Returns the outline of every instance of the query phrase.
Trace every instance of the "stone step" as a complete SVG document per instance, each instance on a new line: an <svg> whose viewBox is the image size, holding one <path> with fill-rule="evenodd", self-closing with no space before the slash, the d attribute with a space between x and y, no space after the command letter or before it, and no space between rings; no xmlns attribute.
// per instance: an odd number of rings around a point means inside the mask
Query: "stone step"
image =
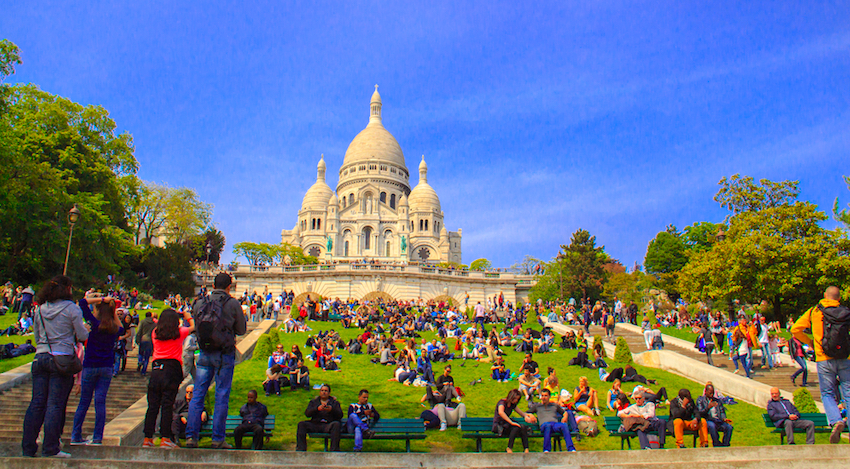
<svg viewBox="0 0 850 469"><path fill-rule="evenodd" d="M766 467L799 468L840 467L850 461L850 456L842 445L796 446L775 446L643 451L639 450L607 451L589 451L574 453L514 453L409 453L305 453L270 451L227 451L203 449L195 450L173 450L118 447L65 447L74 457L66 460L47 458L20 458L20 444L0 443L0 467L13 469L24 468L58 468L63 467L93 469L98 468L151 468L168 469L214 467L248 467L297 469L302 468L347 468L351 467L437 469L461 467L503 469L520 467L559 468L664 468L690 469L697 467L742 467L747 468Z"/></svg>

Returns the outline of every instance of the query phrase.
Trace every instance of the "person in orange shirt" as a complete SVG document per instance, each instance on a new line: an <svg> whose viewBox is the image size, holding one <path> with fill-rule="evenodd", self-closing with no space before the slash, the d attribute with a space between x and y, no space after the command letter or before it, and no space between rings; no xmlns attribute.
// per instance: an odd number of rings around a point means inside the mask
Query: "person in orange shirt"
<svg viewBox="0 0 850 469"><path fill-rule="evenodd" d="M824 298L815 306L806 311L792 326L791 332L794 337L815 349L818 377L822 402L829 422L832 427L830 442L834 444L840 441L841 432L845 429L846 423L841 417L837 401L843 397L845 408L850 408L850 361L846 358L834 358L825 354L822 343L824 331L824 311L829 311L830 315L845 315L850 314L846 307L839 304L840 290L834 286L830 286L825 291ZM804 331L811 329L811 336ZM836 390L840 388L840 395L836 395Z"/></svg>
<svg viewBox="0 0 850 469"><path fill-rule="evenodd" d="M747 358L752 374L753 368L753 348L755 344L758 344L757 332L755 326L752 322L748 321L748 317L743 313L739 313L738 318L738 328L748 343L748 353Z"/></svg>

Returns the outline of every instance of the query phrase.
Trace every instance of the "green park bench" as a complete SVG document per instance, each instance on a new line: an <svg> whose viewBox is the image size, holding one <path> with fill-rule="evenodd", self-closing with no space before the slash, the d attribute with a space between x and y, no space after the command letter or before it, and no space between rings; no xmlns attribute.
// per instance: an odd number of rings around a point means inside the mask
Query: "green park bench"
<svg viewBox="0 0 850 469"><path fill-rule="evenodd" d="M814 429L815 433L831 433L832 429L828 422L826 414L822 413L801 413L800 419L805 420L811 420L814 424ZM785 432L784 428L776 428L773 422L767 414L763 414L763 419L767 428L772 428L771 433L775 433L780 435L780 444L784 444ZM795 428L793 433L805 433L804 429ZM846 427L842 432L850 432L850 428Z"/></svg>
<svg viewBox="0 0 850 469"><path fill-rule="evenodd" d="M460 424L463 433L461 438L468 439L476 439L476 452L482 452L482 439L498 439L507 438L507 435L498 435L493 432L493 417L467 417L461 419ZM531 424L525 421L521 418L512 418L513 421L529 428L529 439L536 438L542 438L543 434L538 423ZM562 450L561 433L553 432L551 436L553 440L553 448L557 447L559 451ZM581 433L574 431L570 435L578 442L581 438Z"/></svg>
<svg viewBox="0 0 850 469"><path fill-rule="evenodd" d="M226 420L225 429L225 437L233 437L233 432L242 422L242 417L237 415L228 415ZM275 415L270 415L266 417L264 424L265 436L270 438L275 427ZM212 437L212 419L210 419L203 424L199 432L199 438L208 437ZM246 432L245 436L253 436L253 432Z"/></svg>
<svg viewBox="0 0 850 469"><path fill-rule="evenodd" d="M370 430L375 434L369 439L376 440L404 440L406 444L406 451L410 453L410 440L426 439L425 429L422 420L409 418L389 419L381 418ZM308 436L312 438L320 438L324 439L324 451L328 451L331 435L327 433L308 432ZM355 435L352 433L341 433L340 439L354 439ZM341 422L342 428L344 428L345 423Z"/></svg>
<svg viewBox="0 0 850 469"><path fill-rule="evenodd" d="M621 450L624 449L624 445L627 444L629 449L631 449L631 438L637 437L637 432L631 431L621 431L620 429L622 422L621 417L611 416L612 417L606 416L604 419L604 427L609 432L609 436L616 437L621 437ZM692 435L694 439L694 447L697 447L699 432L696 430L692 430L684 429L684 435ZM669 416L658 416L658 418L664 421L666 426ZM673 436L673 433L665 430L665 436Z"/></svg>

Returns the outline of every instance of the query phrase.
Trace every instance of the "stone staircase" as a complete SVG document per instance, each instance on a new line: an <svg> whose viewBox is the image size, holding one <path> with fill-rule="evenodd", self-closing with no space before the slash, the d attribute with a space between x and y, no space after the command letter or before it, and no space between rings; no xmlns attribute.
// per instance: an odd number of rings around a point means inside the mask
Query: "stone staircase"
<svg viewBox="0 0 850 469"><path fill-rule="evenodd" d="M114 418L139 399L147 394L147 378L140 375L136 370L137 363L135 355L128 357L126 370L112 379L107 398L107 423ZM22 423L31 398L32 386L26 383L0 394L0 442L15 442L20 443ZM66 408L66 421L63 436L67 442L70 437L75 412L79 402L79 395L72 392ZM83 437L91 436L93 430L95 417L94 404L92 400L83 425Z"/></svg>
<svg viewBox="0 0 850 469"><path fill-rule="evenodd" d="M761 362L760 354L756 353L754 357L754 369L753 380L791 393L798 388L791 383L790 375L800 368L795 363L789 364L786 360L782 363L786 366L770 369L757 367ZM645 342L642 333L627 330L619 325L615 329L615 336L625 338L633 354L642 352L646 350ZM665 349L699 361L703 363L707 362L705 354L692 347L682 347L665 340ZM729 372L734 372L735 367L728 354L728 347L724 346L724 354L716 353L712 355L712 360L717 368ZM815 401L820 402L820 393L818 383L817 374L809 371L808 382L808 389ZM597 335L605 336L604 328L599 326L590 326L590 338L588 342L592 346L592 336ZM803 377L798 375L797 384L801 383ZM745 377L742 367L738 374Z"/></svg>
<svg viewBox="0 0 850 469"><path fill-rule="evenodd" d="M136 371L137 363L137 348L129 352L125 371L112 379L107 397L107 424L138 401L147 395L147 388L148 378L142 376ZM20 444L21 438L22 423L31 398L32 389L29 381L0 393L0 443L7 442ZM63 442L68 443L70 439L74 416L79 403L79 394L71 393L66 409L66 420L63 435ZM94 402L92 401L82 428L83 438L89 438L93 432L95 416ZM245 339L260 324L248 322L248 333L240 339Z"/></svg>
<svg viewBox="0 0 850 469"><path fill-rule="evenodd" d="M284 469L309 468L433 468L483 468L494 469L523 467L530 468L637 468L656 469L660 467L678 469L692 469L696 467L718 467L803 469L840 467L850 462L850 456L845 445L817 445L739 447L728 448L602 451L591 451L572 453L513 453L341 453L195 449L145 449L137 447L76 447L68 449L74 456L70 459L36 458L21 458L19 445L4 443L0 445L0 466L9 469L37 469L68 468L93 469L171 469L225 467L275 468Z"/></svg>

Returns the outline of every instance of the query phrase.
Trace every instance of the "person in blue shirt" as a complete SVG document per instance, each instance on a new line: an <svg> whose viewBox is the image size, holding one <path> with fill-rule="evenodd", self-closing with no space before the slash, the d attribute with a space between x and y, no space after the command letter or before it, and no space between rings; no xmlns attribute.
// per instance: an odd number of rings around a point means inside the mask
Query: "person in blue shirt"
<svg viewBox="0 0 850 469"><path fill-rule="evenodd" d="M360 389L358 397L358 402L350 404L348 410L347 428L348 432L355 434L353 452L362 452L363 438L370 438L374 435L370 428L374 426L380 418L378 411L372 404L368 402L369 396L369 392L365 389Z"/></svg>

